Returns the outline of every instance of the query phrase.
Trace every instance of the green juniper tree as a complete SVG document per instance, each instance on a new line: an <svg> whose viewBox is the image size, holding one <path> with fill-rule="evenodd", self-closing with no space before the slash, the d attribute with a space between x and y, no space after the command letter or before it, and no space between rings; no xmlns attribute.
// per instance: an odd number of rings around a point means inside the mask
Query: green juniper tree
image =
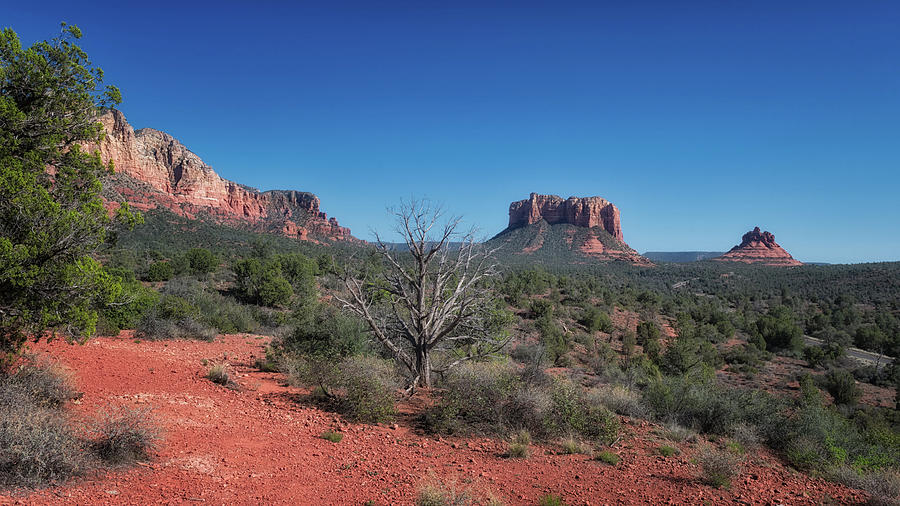
<svg viewBox="0 0 900 506"><path fill-rule="evenodd" d="M21 346L29 335L39 338L51 331L71 338L91 335L95 328L98 307L116 300L122 294L118 278L110 276L92 256L108 238L112 221L101 199L101 178L112 171L112 166L103 164L98 153L86 153L80 145L100 141L104 131L97 119L99 111L122 101L118 88L102 85L103 71L92 64L87 55L74 41L82 36L77 26L63 24L59 37L24 48L16 33L9 27L0 32L0 357L10 358ZM119 218L133 225L141 217L131 213L127 205L122 205L117 212Z"/></svg>

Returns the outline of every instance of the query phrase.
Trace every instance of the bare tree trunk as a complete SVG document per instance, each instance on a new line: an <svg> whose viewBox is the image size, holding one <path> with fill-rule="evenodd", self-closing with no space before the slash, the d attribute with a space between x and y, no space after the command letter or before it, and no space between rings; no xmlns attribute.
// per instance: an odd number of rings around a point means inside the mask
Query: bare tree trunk
<svg viewBox="0 0 900 506"><path fill-rule="evenodd" d="M424 388L432 388L432 372L431 357L427 346L420 346L416 351L416 375L418 378L417 386Z"/></svg>

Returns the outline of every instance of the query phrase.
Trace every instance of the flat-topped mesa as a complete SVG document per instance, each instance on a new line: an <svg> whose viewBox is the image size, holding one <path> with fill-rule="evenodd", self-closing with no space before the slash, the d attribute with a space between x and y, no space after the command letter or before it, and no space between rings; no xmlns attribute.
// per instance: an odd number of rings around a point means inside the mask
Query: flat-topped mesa
<svg viewBox="0 0 900 506"><path fill-rule="evenodd" d="M596 261L622 261L638 265L653 265L649 260L641 256L624 242L620 221L620 214L615 205L600 197L571 197L564 199L555 195L542 195L532 192L528 199L511 203L509 207L509 226L489 241L507 253L517 255L529 255L552 262L582 263Z"/></svg>
<svg viewBox="0 0 900 506"><path fill-rule="evenodd" d="M222 178L208 165L171 135L151 128L133 129L119 110L110 110L99 118L107 134L99 144L84 146L89 150L99 149L103 161L113 161L116 173L111 186L135 207L143 210L164 207L180 215L192 218L198 213L207 214L219 222L235 225L245 225L303 239L319 239L356 241L347 228L340 226L334 218L329 219L319 208L320 201L314 194L290 190L275 190L263 192ZM139 189L122 178L123 174L145 185Z"/></svg>
<svg viewBox="0 0 900 506"><path fill-rule="evenodd" d="M762 232L759 227L756 227L742 236L742 242L720 257L714 259L718 261L729 261L760 264L776 266L793 266L802 265L802 263L794 259L789 253L776 243L774 235L768 231Z"/></svg>
<svg viewBox="0 0 900 506"><path fill-rule="evenodd" d="M512 229L536 223L543 220L550 224L569 224L587 228L600 227L617 239L624 242L620 221L619 211L614 204L600 197L571 197L564 199L555 195L540 195L536 193L531 193L529 199L514 202L510 204L508 229Z"/></svg>

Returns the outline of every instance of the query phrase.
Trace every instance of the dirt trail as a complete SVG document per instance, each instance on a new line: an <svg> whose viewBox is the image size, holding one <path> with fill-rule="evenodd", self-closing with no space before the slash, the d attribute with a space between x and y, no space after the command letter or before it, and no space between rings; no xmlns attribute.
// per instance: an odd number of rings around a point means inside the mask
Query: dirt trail
<svg viewBox="0 0 900 506"><path fill-rule="evenodd" d="M425 436L413 428L348 424L335 415L301 404L302 391L281 385L278 374L258 372L249 365L262 354L267 338L243 335L224 336L212 343L188 341L139 342L125 335L115 338L97 338L80 347L58 342L36 346L73 369L84 396L76 408L88 414L109 403L150 407L165 432L165 443L151 463L126 470L114 471L26 495L0 496L0 504L175 504L180 503L255 504L410 504L422 483L436 481L490 493L509 504L534 504L546 493L562 495L567 504L819 504L826 500L850 504L866 499L862 493L801 475L783 467L769 454L757 451L730 490L716 490L697 481L697 466L690 462L695 449L689 444L680 444L682 454L666 458L656 455L657 446L665 443L652 425L637 421L623 426L627 434L613 449L623 460L614 468L581 455L556 455L553 448L534 446L529 460L504 459L504 442L478 438L441 438ZM228 390L205 379L203 361L231 363L241 390ZM334 443L319 438L323 431L336 429L345 433L342 442Z"/></svg>

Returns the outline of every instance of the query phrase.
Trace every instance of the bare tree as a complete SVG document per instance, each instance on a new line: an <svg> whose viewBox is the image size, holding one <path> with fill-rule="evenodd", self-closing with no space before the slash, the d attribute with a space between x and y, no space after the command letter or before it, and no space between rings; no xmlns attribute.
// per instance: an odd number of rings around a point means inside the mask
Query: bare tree
<svg viewBox="0 0 900 506"><path fill-rule="evenodd" d="M499 351L506 343L504 316L493 303L487 282L498 273L492 260L493 250L488 250L475 241L474 231L459 233L460 217L452 217L443 222L442 210L426 201L413 200L391 210L397 221L396 231L404 238L405 250L386 243L376 234L376 249L381 259L383 269L379 272L357 266L352 271L346 270L341 274L347 293L336 298L346 308L364 320L377 340L409 371L410 387L431 387L433 372L441 373L462 362ZM436 356L442 360L437 366L433 361Z"/></svg>

